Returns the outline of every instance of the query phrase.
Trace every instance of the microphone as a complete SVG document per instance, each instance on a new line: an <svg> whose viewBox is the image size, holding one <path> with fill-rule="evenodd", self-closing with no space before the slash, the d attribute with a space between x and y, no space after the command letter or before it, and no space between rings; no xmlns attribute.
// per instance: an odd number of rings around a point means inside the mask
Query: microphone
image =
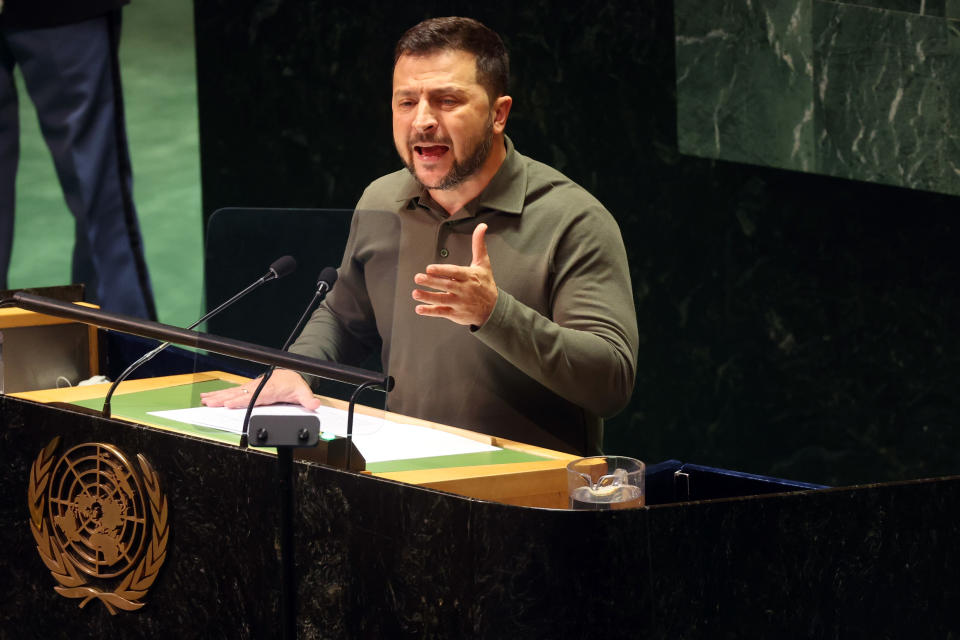
<svg viewBox="0 0 960 640"><path fill-rule="evenodd" d="M286 255L275 260L268 268L266 273L248 286L203 316L186 329L192 329L219 313L262 285L290 274L296 269L296 261L292 256ZM101 415L105 418L111 418L111 399L116 387L138 368L150 360L170 345L170 342L164 342L127 367L112 384L106 395Z"/></svg>
<svg viewBox="0 0 960 640"><path fill-rule="evenodd" d="M304 327L316 304L323 300L333 287L338 277L337 269L328 266L322 269L317 280L316 290L313 297L305 309L292 332L291 332L280 350L286 351ZM252 395L247 407L243 422L240 446L247 447L249 423L257 399L276 367L272 364L265 372L258 385Z"/></svg>
<svg viewBox="0 0 960 640"><path fill-rule="evenodd" d="M261 284L281 278L294 272L297 265L296 261L291 255L285 255L275 260L268 268L267 273L262 276L257 282ZM236 298L240 297L248 292L246 289L220 307L230 303ZM254 288L259 285L255 283L247 289ZM198 324L203 321L202 319L196 323Z"/></svg>
<svg viewBox="0 0 960 640"><path fill-rule="evenodd" d="M324 268L318 276L316 293L313 301L311 301L311 306L316 301L318 296L323 296L332 289L338 278L338 273L336 269L328 266ZM292 340L294 334L291 334L287 344L283 347L284 351Z"/></svg>

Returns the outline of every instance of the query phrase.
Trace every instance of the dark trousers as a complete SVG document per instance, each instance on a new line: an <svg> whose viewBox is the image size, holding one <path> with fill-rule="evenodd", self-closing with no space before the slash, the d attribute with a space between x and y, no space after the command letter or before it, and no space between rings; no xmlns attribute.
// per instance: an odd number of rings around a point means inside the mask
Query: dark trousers
<svg viewBox="0 0 960 640"><path fill-rule="evenodd" d="M75 218L76 230L71 279L87 284L87 297L109 311L155 319L156 313L132 192L132 175L125 129L118 59L120 16L117 12L75 24L41 29L0 29L0 288L6 288L14 228L15 181L19 154L18 98L12 71L18 65L38 115L41 131L50 150L68 208Z"/></svg>

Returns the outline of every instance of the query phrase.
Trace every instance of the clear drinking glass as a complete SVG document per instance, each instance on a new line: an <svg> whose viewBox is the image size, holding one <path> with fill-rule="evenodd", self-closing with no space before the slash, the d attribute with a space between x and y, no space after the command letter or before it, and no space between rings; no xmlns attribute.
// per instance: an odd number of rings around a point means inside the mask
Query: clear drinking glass
<svg viewBox="0 0 960 640"><path fill-rule="evenodd" d="M594 456L571 461L567 466L567 475L570 505L570 509L597 510L625 509L643 506L645 493L644 480L645 463L633 458L618 456Z"/></svg>

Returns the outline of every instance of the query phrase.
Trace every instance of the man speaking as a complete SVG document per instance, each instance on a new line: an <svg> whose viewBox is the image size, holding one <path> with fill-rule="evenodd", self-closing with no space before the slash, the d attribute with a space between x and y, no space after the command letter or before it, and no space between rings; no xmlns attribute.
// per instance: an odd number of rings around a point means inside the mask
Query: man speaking
<svg viewBox="0 0 960 640"><path fill-rule="evenodd" d="M518 153L504 132L513 101L508 94L509 58L499 35L473 19L452 17L426 20L407 31L396 46L392 99L394 143L407 169L377 179L364 191L353 219L336 286L289 351L348 364L358 364L376 348L397 382L386 403L391 411L553 449L582 454L600 453L603 417L615 414L629 402L635 375L638 333L625 250L616 221L594 197L557 171ZM277 371L259 396L258 403L295 402L312 409L320 404L303 378L293 371ZM209 406L244 407L256 382L203 396ZM385 211L394 223L384 225Z"/></svg>

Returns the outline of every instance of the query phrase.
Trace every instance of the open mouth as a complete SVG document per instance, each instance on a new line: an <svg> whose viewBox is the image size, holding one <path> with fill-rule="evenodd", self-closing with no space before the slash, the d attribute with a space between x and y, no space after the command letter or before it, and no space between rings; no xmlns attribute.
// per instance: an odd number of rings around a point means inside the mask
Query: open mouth
<svg viewBox="0 0 960 640"><path fill-rule="evenodd" d="M449 149L449 147L445 145L425 144L414 145L413 149L418 156L423 159L437 159L443 156Z"/></svg>

